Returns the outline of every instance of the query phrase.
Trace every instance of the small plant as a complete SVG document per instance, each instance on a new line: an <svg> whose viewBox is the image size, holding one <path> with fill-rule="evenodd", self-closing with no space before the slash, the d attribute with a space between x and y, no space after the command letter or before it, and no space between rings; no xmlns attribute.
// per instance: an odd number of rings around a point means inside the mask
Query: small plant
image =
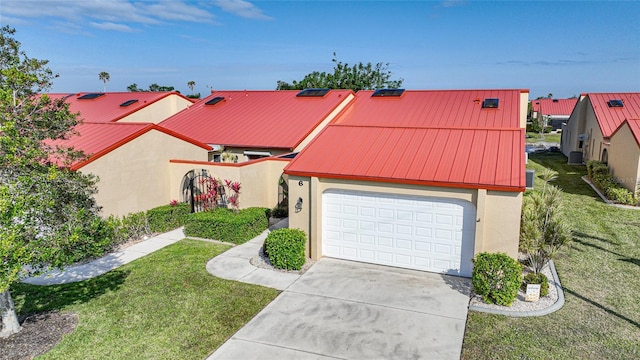
<svg viewBox="0 0 640 360"><path fill-rule="evenodd" d="M522 267L516 260L503 253L488 253L484 252L477 255L473 260L474 267L472 275L472 286L475 293L481 296L486 303L496 304L506 306L510 306L516 297L522 281Z"/></svg>
<svg viewBox="0 0 640 360"><path fill-rule="evenodd" d="M528 284L541 284L540 291L540 296L544 297L548 295L549 289L548 279L545 274L539 273L529 273L523 277L522 290L525 291Z"/></svg>
<svg viewBox="0 0 640 360"><path fill-rule="evenodd" d="M270 216L274 218L286 218L288 215L288 207L284 206L278 206L274 208L273 208L270 213Z"/></svg>
<svg viewBox="0 0 640 360"><path fill-rule="evenodd" d="M174 199L172 201L171 199L170 206L174 207L178 205L178 201Z"/></svg>
<svg viewBox="0 0 640 360"><path fill-rule="evenodd" d="M523 203L519 244L519 249L526 257L525 263L532 268L534 273L539 273L542 268L559 253L561 249L570 243L572 236L571 231L562 216L561 201L562 191L554 186L548 186L544 193L534 192L524 198Z"/></svg>
<svg viewBox="0 0 640 360"><path fill-rule="evenodd" d="M166 232L180 227L184 225L190 213L190 209L189 204L183 203L177 204L173 204L158 207L148 210L147 213L148 222L151 232L156 233Z"/></svg>
<svg viewBox="0 0 640 360"><path fill-rule="evenodd" d="M263 250L268 257L274 267L281 269L294 270L300 270L304 264L306 259L305 255L306 235L302 230L285 228L272 231L264 241Z"/></svg>

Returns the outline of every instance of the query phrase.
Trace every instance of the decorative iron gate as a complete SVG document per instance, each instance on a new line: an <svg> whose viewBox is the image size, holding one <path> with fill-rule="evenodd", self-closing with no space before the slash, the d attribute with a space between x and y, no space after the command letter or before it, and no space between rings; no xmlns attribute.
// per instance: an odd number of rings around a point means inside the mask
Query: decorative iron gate
<svg viewBox="0 0 640 360"><path fill-rule="evenodd" d="M189 203L190 207L192 213L196 212L200 212L213 209L220 206L227 207L227 198L222 181L210 175L206 169L194 170L189 171L183 178L181 191L182 195L182 202Z"/></svg>

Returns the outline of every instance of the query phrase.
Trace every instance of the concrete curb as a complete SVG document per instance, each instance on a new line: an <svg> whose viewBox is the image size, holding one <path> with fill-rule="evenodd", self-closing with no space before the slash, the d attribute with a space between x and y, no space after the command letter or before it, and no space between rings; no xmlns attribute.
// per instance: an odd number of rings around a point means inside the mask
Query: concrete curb
<svg viewBox="0 0 640 360"><path fill-rule="evenodd" d="M636 210L640 210L640 207L636 206L624 205L614 203L605 197L595 185L589 180L587 176L583 176L581 179L591 187L600 197L603 201L609 205L619 208L625 209Z"/></svg>
<svg viewBox="0 0 640 360"><path fill-rule="evenodd" d="M549 266L556 286L558 297L557 301L549 307L543 309L531 311L513 311L506 309L498 309L486 308L473 305L469 305L469 310L480 312L503 315L513 317L525 317L542 316L550 314L560 309L564 305L565 301L563 290L553 261L549 261Z"/></svg>

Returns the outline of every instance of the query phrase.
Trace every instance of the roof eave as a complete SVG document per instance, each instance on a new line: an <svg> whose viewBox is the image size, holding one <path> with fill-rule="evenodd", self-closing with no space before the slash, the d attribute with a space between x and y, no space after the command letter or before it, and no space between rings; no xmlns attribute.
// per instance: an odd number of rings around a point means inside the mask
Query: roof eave
<svg viewBox="0 0 640 360"><path fill-rule="evenodd" d="M375 177L371 177L352 175L330 174L299 171L292 171L285 168L284 173L291 176L311 177L337 179L360 181L366 181L401 184L439 187L473 189L483 189L495 191L512 192L525 192L525 186L512 186L489 184L475 184L450 182L434 181L420 180L400 179Z"/></svg>

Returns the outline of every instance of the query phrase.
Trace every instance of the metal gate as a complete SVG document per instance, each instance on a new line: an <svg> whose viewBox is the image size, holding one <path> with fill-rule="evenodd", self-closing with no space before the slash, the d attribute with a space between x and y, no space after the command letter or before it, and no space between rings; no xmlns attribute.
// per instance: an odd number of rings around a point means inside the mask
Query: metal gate
<svg viewBox="0 0 640 360"><path fill-rule="evenodd" d="M190 171L183 177L181 190L182 196L181 201L190 204L191 213L211 210L219 206L227 207L227 197L225 191L224 185L221 180L217 179L213 176L205 169L195 170Z"/></svg>

